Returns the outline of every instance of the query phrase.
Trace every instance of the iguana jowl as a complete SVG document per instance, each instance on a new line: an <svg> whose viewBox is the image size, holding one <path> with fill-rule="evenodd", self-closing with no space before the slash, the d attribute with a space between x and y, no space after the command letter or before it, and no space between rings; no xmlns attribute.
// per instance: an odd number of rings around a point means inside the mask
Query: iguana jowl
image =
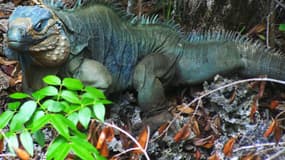
<svg viewBox="0 0 285 160"><path fill-rule="evenodd" d="M88 3L71 10L63 10L49 9L38 6L17 7L9 19L8 46L7 54L18 58L21 62L24 75L24 88L29 89L35 89L41 87L41 78L48 74L58 74L64 77L69 76L81 79L86 84L105 89L111 92L125 89L130 86L135 88L138 92L138 100L143 110L147 112L158 109L161 103L165 101L164 92L164 86L178 84L191 84L198 83L213 77L216 73L238 72L246 76L256 76L264 73L270 77L285 80L285 58L264 47L258 43L254 43L247 38L238 34L229 32L210 32L202 34L194 34L187 38L179 34L173 29L164 25L148 24L133 25L119 18L114 11L105 5L93 3Z"/></svg>

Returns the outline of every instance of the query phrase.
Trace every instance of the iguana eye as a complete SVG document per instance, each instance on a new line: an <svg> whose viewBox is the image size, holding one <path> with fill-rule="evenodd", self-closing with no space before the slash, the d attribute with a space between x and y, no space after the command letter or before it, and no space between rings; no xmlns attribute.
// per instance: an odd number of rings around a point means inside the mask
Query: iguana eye
<svg viewBox="0 0 285 160"><path fill-rule="evenodd" d="M42 31L46 22L46 20L42 20L40 21L34 25L33 29L34 27L34 31L35 30L38 32Z"/></svg>

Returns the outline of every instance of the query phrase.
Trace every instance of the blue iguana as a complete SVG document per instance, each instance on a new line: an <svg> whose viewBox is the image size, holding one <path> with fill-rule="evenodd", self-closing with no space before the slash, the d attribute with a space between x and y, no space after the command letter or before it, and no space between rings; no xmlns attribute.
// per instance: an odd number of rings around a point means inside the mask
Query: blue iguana
<svg viewBox="0 0 285 160"><path fill-rule="evenodd" d="M23 85L25 89L36 89L42 86L41 78L48 74L57 74L63 77L70 76L82 80L85 84L104 89L108 92L121 91L131 86L138 91L138 101L143 111L149 113L160 108L165 101L164 88L170 85L201 83L217 74L237 72L245 76L267 75L273 78L285 80L285 58L276 52L235 32L227 32L223 31L217 32L193 33L188 36L179 33L170 26L161 24L133 24L121 18L109 7L100 3L79 0L74 7L67 10L62 3L52 3L46 0L46 6L23 6L17 7L9 19L9 29L7 35L8 47L6 52L8 56L15 57L20 60L23 71L24 79Z"/></svg>

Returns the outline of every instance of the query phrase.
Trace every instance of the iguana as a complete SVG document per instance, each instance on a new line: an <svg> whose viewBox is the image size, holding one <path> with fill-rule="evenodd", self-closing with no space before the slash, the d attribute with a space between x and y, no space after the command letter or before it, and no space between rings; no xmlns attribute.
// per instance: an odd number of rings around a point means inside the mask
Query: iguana
<svg viewBox="0 0 285 160"><path fill-rule="evenodd" d="M237 72L245 76L266 75L273 78L285 80L285 58L276 52L235 32L227 32L223 31L217 32L193 33L188 36L179 33L170 26L161 24L132 24L118 16L114 10L102 3L84 1L71 9L64 9L64 5L47 2L48 6L23 6L17 7L9 19L9 29L7 35L8 46L7 55L13 56L19 59L23 70L24 80L23 84L25 89L36 89L42 86L41 79L46 74L57 74L63 77L70 76L78 78L88 85L92 85L110 92L121 91L131 86L138 91L138 102L144 112L148 113L160 109L165 101L164 88L170 85L201 83L217 74Z"/></svg>

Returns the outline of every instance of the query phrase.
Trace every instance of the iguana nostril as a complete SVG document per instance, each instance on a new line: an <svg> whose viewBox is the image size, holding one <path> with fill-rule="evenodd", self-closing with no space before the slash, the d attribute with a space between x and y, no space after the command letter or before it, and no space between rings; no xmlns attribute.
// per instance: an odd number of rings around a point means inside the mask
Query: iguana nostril
<svg viewBox="0 0 285 160"><path fill-rule="evenodd" d="M18 28L19 34L23 36L25 35L25 29L21 28Z"/></svg>
<svg viewBox="0 0 285 160"><path fill-rule="evenodd" d="M11 27L8 31L7 35L8 45L9 47L17 49L22 48L23 45L24 47L24 45L23 41L24 42L27 36L26 33L26 29L22 27L16 26L15 27Z"/></svg>
<svg viewBox="0 0 285 160"><path fill-rule="evenodd" d="M8 30L8 41L22 41L26 36L26 29L20 26L16 26L11 28Z"/></svg>

